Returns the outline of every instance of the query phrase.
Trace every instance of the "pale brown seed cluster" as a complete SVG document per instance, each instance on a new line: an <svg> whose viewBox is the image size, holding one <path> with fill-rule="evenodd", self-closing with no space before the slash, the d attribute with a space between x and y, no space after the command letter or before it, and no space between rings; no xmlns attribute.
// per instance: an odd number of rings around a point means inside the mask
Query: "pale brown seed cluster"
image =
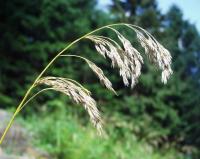
<svg viewBox="0 0 200 159"><path fill-rule="evenodd" d="M131 79L132 83L131 85L134 85L140 72L141 67L137 65L141 63L135 58L133 58L135 54L126 48L124 51L119 45L115 45L105 38L101 36L89 35L91 36L87 36L87 38L95 42L95 46L97 51L102 55L105 57L107 57L111 60L112 64L112 68L113 67L117 66L115 67L119 68L119 72L121 77L122 77L124 83L127 87L129 84L129 79ZM136 71L135 67L136 65L137 69ZM135 51L137 51L136 48Z"/></svg>
<svg viewBox="0 0 200 159"><path fill-rule="evenodd" d="M131 77L131 88L133 88L133 87L136 83L137 82L139 77L141 73L142 63L143 65L143 59L139 52L138 52L136 48L133 47L129 40L128 40L120 33L115 29L108 27L113 30L114 30L122 44L123 44L124 61L125 65L129 68Z"/></svg>
<svg viewBox="0 0 200 159"><path fill-rule="evenodd" d="M114 31L122 45L122 47L114 40L108 37L95 35L89 35L84 37L94 42L97 52L105 58L108 57L111 61L112 67L116 67L119 69L119 73L122 78L125 85L133 87L137 83L138 79L141 74L141 70L143 62L143 58L140 53L136 48L132 46L131 42L123 36L120 32L115 29L111 27L106 27ZM79 104L82 104L87 111L94 126L98 129L101 134L102 130L102 121L100 117L100 114L96 106L95 100L91 97L90 92L78 83L74 81L65 78L57 77L46 77L38 80L37 84L45 84L52 87L55 90L63 93L70 97L74 101ZM166 83L172 73L171 64L171 56L168 50L163 47L150 33L143 29L139 27L134 25L126 24L127 27L132 29L137 35L137 39L141 45L145 50L146 54L152 62L158 66L162 71L162 81L165 85ZM108 89L115 93L116 93L112 86L112 84L109 80L104 74L102 70L96 64L85 58L81 56L68 54L62 56L72 56L80 58L85 60L91 69L97 76L102 84Z"/></svg>
<svg viewBox="0 0 200 159"><path fill-rule="evenodd" d="M51 87L55 90L63 93L78 104L80 104L84 106L90 117L90 119L93 124L97 129L100 134L102 133L102 121L101 119L99 110L97 108L95 100L91 97L90 93L86 89L81 87L75 83L71 81L64 78L58 77L44 77L37 81L37 85L40 84L44 84Z"/></svg>
<svg viewBox="0 0 200 159"><path fill-rule="evenodd" d="M163 47L150 33L143 29L142 28L131 25L126 25L131 28L136 32L137 38L140 43L145 50L145 52L151 61L157 65L162 71L162 76L161 80L165 85L170 76L173 72L171 68L171 62L172 58L168 50Z"/></svg>
<svg viewBox="0 0 200 159"><path fill-rule="evenodd" d="M63 93L78 104L83 105L85 109L88 113L90 117L91 122L97 129L100 135L103 133L102 126L102 121L99 110L97 109L96 102L91 96L91 93L79 83L71 79L59 77L46 77L40 78L54 61L61 56L71 56L80 58L85 60L91 69L97 76L105 87L110 90L116 94L115 90L113 89L112 84L100 68L86 58L76 55L64 55L62 54L74 44L78 42L84 38L88 39L94 42L96 50L100 54L105 58L110 58L112 67L116 67L119 69L119 73L123 80L125 86L129 86L133 87L137 83L138 79L141 74L141 70L143 62L143 58L140 53L136 48L132 46L131 42L127 39L118 31L113 26L125 26L132 30L136 33L137 39L141 45L144 49L146 54L152 62L162 70L162 76L161 80L165 85L173 72L171 68L171 64L172 58L168 50L161 45L149 32L138 26L129 24L122 23L118 23L105 26L95 30L77 39L71 43L55 56L40 74L36 79L36 80L27 92L22 101L15 112L2 137L0 142L3 140L5 135L9 129L17 113L30 101L36 96L40 93L46 90L52 89ZM104 36L93 35L94 32L99 31L106 28L112 30L117 35L118 39L121 43L121 45L114 40L108 37ZM51 88L46 88L38 92L34 95L28 99L27 98L32 89L36 86L41 84L45 84Z"/></svg>
<svg viewBox="0 0 200 159"><path fill-rule="evenodd" d="M106 27L114 31L117 35L123 46L123 48L121 48L119 44L113 40L103 36L91 35L85 37L91 40L95 43L95 47L98 53L99 53L105 57L108 57L112 62L112 67L117 66L119 69L120 75L122 76L124 84L128 86L130 82L132 87L137 83L138 79L141 74L141 70L143 62L143 58L136 48L134 48L128 39L127 39L120 33L115 29L111 27ZM143 29L137 26L127 24L126 26L127 26L136 32L137 38L140 43L145 50L146 55L148 56L151 61L159 67L162 71L162 76L161 80L165 85L170 76L173 72L171 68L171 56L168 50L163 47L150 33ZM131 82L128 81L130 80Z"/></svg>
<svg viewBox="0 0 200 159"><path fill-rule="evenodd" d="M105 87L116 94L117 94L113 88L112 89L112 84L109 80L104 74L102 70L96 65L92 62L88 60L87 61L87 62L89 66L98 77L100 81L104 86L105 84Z"/></svg>

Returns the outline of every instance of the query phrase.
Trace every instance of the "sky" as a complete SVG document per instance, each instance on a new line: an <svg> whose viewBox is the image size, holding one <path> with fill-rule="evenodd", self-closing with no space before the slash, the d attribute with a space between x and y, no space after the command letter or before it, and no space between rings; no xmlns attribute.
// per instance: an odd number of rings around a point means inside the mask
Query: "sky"
<svg viewBox="0 0 200 159"><path fill-rule="evenodd" d="M199 32L200 32L200 0L157 0L159 9L160 9L162 13L166 13L170 7L171 6L174 4L176 4L182 10L184 19L190 21L190 23L195 24ZM98 0L99 6L100 6L104 8L109 4L111 4L111 0Z"/></svg>

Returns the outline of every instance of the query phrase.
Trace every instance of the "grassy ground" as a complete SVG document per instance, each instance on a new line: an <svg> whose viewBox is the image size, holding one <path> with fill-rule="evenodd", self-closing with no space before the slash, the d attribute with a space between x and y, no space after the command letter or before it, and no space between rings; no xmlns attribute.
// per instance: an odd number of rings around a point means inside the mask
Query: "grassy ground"
<svg viewBox="0 0 200 159"><path fill-rule="evenodd" d="M32 133L34 139L33 144L42 149L48 152L52 158L59 159L103 159L151 159L183 159L184 157L177 151L173 147L166 150L156 149L146 143L142 141L138 141L136 136L133 133L127 132L120 133L115 129L111 125L106 127L107 137L103 138L99 137L96 133L96 131L91 125L88 120L83 122L80 116L78 117L72 113L68 112L64 109L59 109L59 110L46 113L28 116L26 119L21 121L26 128Z"/></svg>

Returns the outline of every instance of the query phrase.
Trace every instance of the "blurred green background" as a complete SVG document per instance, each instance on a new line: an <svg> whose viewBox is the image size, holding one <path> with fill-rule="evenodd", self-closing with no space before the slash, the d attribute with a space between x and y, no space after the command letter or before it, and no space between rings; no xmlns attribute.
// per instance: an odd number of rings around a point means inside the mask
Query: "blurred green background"
<svg viewBox="0 0 200 159"><path fill-rule="evenodd" d="M194 25L183 19L182 11L176 6L172 6L166 14L161 13L155 0L126 0L122 1L114 0L107 10L97 7L97 0L34 0L30 1L24 0L14 0L10 1L0 1L0 93L0 108L12 112L20 101L27 89L45 65L61 50L71 42L82 35L101 26L117 22L125 22L138 25L148 30L172 53L174 74L166 86L160 82L160 72L146 61L138 85L133 89L125 88L117 72L110 67L110 63L97 54L93 45L85 39L68 51L88 58L102 68L107 76L112 82L120 96L115 96L100 85L98 80L86 64L80 60L72 58L59 58L46 74L72 78L81 83L92 92L93 97L97 100L99 108L105 121L105 127L108 137L104 139L98 137L95 130L91 125L87 114L81 106L75 105L65 96L59 93L51 92L44 93L33 101L23 110L18 118L19 122L31 133L33 146L45 151L53 158L64 159L158 159L199 159L200 140L200 36ZM133 43L138 49L138 45L135 41L135 34L119 28ZM102 34L115 37L110 32L106 31Z"/></svg>

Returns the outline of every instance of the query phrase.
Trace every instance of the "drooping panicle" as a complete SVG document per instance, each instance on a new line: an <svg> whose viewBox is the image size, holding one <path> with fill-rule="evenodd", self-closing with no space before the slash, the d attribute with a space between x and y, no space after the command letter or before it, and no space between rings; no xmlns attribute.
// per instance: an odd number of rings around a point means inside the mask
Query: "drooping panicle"
<svg viewBox="0 0 200 159"><path fill-rule="evenodd" d="M124 83L127 87L129 84L128 78L129 80L131 75L129 68L126 66L122 58L124 58L118 53L119 49L109 41L101 36L91 35L90 35L86 37L95 43L95 46L98 52L105 57L107 57L111 60L113 68L114 67L120 68L119 69L120 76L124 79L123 80Z"/></svg>
<svg viewBox="0 0 200 159"><path fill-rule="evenodd" d="M115 31L115 32L122 43L123 44L123 48L121 48L119 44L114 41L115 44L111 43L113 40L110 42L110 41L106 40L109 39L106 37L93 35L88 37L91 40L95 42L95 46L98 52L105 57L107 57L106 56L110 58L112 62L112 66L115 66L115 63L119 69L120 75L122 76L124 84L127 86L129 85L129 79L131 82L131 87L132 87L136 84L141 73L141 69L143 61L143 59L139 52L132 46L129 40L128 40L121 34L116 30L110 27L107 28L109 28ZM119 62L115 62L117 61L116 59L118 59Z"/></svg>
<svg viewBox="0 0 200 159"><path fill-rule="evenodd" d="M99 79L101 83L102 84L108 89L114 93L117 94L113 88L112 89L112 84L109 79L105 76L101 68L100 68L94 63L88 59L82 56L76 55L66 54L68 55L61 55L63 56L70 57L74 57L84 60L95 74L96 74Z"/></svg>
<svg viewBox="0 0 200 159"><path fill-rule="evenodd" d="M143 29L137 26L127 24L128 27L132 29L136 32L137 38L141 45L145 50L145 52L151 61L159 67L162 71L162 76L161 80L165 85L170 76L173 72L171 68L171 62L172 58L168 50L161 45L150 33Z"/></svg>
<svg viewBox="0 0 200 159"><path fill-rule="evenodd" d="M130 71L131 77L131 87L132 87L137 83L138 79L141 74L141 70L143 62L143 58L139 52L138 53L137 49L132 46L131 42L127 39L119 32L115 29L111 27L107 27L114 31L117 35L119 39L123 45L123 49L124 63L129 67L131 72Z"/></svg>
<svg viewBox="0 0 200 159"><path fill-rule="evenodd" d="M112 63L112 67L117 66L119 69L120 75L122 76L124 84L127 86L129 85L129 79L131 82L131 87L132 87L137 83L138 79L141 74L141 70L143 62L143 58L140 53L136 48L132 46L131 42L127 39L118 31L112 27L111 26L107 26L107 27L116 33L123 46L123 48L122 48L113 40L109 40L109 38L107 37L94 35L90 35L85 38L87 38L93 41L95 44L96 49L102 56L111 58ZM136 32L137 38L140 43L145 50L146 55L148 56L151 61L159 67L162 71L162 82L165 84L173 72L171 68L171 56L168 50L163 47L150 33L143 29L138 26L133 25L129 24L125 24L123 25L127 26ZM114 41L114 45L112 42Z"/></svg>
<svg viewBox="0 0 200 159"><path fill-rule="evenodd" d="M78 104L80 104L84 106L90 117L90 119L93 124L98 130L101 135L102 129L102 121L101 119L99 110L97 108L95 100L91 97L89 91L87 91L75 83L71 81L64 78L58 77L45 77L43 78L42 78L37 81L37 85L40 84L44 84L51 87L56 91L62 92L63 93Z"/></svg>
<svg viewBox="0 0 200 159"><path fill-rule="evenodd" d="M102 70L96 65L92 62L88 60L87 61L87 62L89 66L98 77L100 81L104 86L105 84L105 87L116 94L117 94L114 89L113 90L112 84L109 79L105 76Z"/></svg>
<svg viewBox="0 0 200 159"><path fill-rule="evenodd" d="M39 94L47 90L52 89L63 93L78 104L82 104L90 117L90 119L93 124L101 135L103 131L102 128L102 122L99 111L97 108L95 100L91 97L91 93L79 83L71 79L59 77L47 77L41 78L47 70L54 62L58 57L63 56L71 56L78 57L83 59L87 62L89 66L98 77L103 84L107 88L115 93L114 89L112 88L112 84L104 74L102 70L92 62L85 58L81 56L73 55L63 55L64 52L69 50L70 47L85 38L89 39L95 43L95 47L98 53L102 55L105 59L108 57L111 61L113 67L117 67L125 85L128 86L131 82L131 88L135 85L140 75L143 62L143 58L136 48L132 46L131 42L127 39L118 31L113 27L118 26L125 26L132 29L137 35L137 39L141 45L145 50L146 54L152 62L158 66L162 71L162 76L161 80L165 85L173 72L171 68L171 64L172 58L169 51L154 38L149 32L142 28L138 26L130 24L120 23L116 23L101 27L86 34L77 39L72 42L57 54L47 65L37 77L26 93L16 110L6 128L0 140L0 146L4 139L14 120L16 116L26 104ZM103 36L94 35L92 34L96 32L108 28L115 32L123 46L122 48L116 41L111 38ZM28 99L33 88L39 84L44 84L50 87L43 89Z"/></svg>

